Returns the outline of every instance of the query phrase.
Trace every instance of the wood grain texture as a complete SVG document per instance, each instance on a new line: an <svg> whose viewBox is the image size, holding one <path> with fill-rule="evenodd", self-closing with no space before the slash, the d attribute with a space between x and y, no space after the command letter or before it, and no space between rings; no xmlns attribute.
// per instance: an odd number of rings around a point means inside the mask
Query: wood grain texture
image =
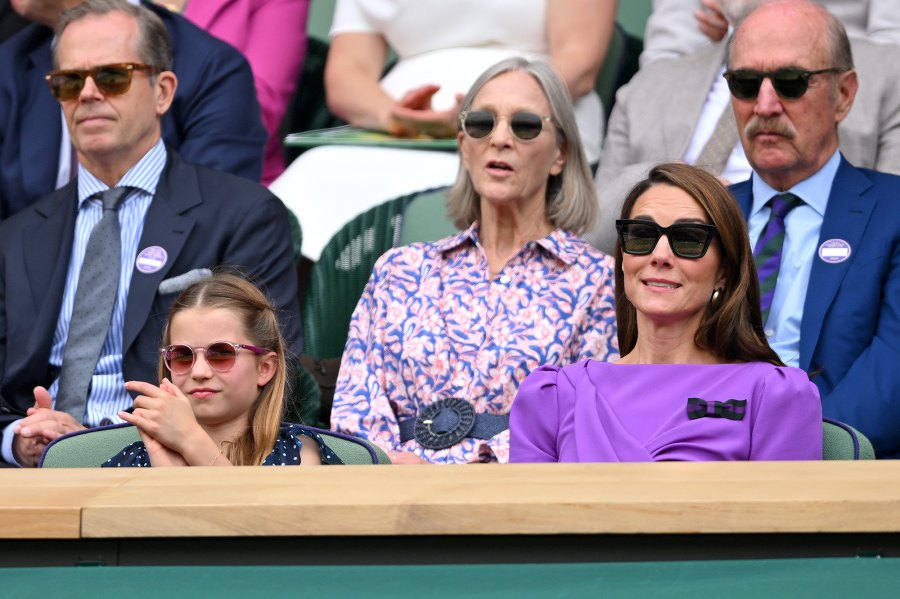
<svg viewBox="0 0 900 599"><path fill-rule="evenodd" d="M83 538L333 535L391 535L502 534L830 532L900 532L900 462L874 462L585 464L575 465L359 466L312 468L160 469L140 471L122 483L86 498L82 515Z"/></svg>
<svg viewBox="0 0 900 599"><path fill-rule="evenodd" d="M0 539L78 539L81 534L81 512L84 505L89 499L120 484L134 474L125 472L90 470L44 470L7 468L0 470Z"/></svg>

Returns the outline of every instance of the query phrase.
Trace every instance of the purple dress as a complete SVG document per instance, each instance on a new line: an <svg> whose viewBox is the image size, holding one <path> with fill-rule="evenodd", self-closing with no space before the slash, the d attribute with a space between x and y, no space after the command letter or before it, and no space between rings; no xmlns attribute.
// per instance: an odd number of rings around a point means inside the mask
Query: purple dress
<svg viewBox="0 0 900 599"><path fill-rule="evenodd" d="M587 360L562 368L548 365L534 371L521 385L511 411L510 434L510 462L602 462L750 460L817 460L822 458L822 410L818 392L803 370L760 362L716 365L657 364L635 365L608 363Z"/></svg>

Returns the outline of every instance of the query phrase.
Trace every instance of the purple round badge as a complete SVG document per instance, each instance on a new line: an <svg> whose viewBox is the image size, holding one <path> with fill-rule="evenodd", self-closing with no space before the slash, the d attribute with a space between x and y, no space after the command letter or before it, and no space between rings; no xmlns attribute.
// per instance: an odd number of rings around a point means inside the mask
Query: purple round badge
<svg viewBox="0 0 900 599"><path fill-rule="evenodd" d="M845 240L839 239L830 239L823 242L820 246L818 252L820 259L826 263L837 264L846 261L850 256L852 251L850 245Z"/></svg>
<svg viewBox="0 0 900 599"><path fill-rule="evenodd" d="M151 274L159 271L165 266L167 259L167 253L165 249L159 246L151 246L142 250L138 255L135 262L136 268L141 272L145 274Z"/></svg>

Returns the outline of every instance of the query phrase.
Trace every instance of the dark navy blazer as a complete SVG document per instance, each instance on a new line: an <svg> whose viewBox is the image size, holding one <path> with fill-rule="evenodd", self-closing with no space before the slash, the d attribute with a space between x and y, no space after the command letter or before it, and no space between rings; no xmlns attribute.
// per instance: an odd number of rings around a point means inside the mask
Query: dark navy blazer
<svg viewBox="0 0 900 599"><path fill-rule="evenodd" d="M137 252L156 245L164 249L168 256L162 270L148 275L134 268L126 308L123 336L123 368L125 380L157 381L158 348L168 309L178 292L162 295L157 291L160 282L199 268L212 268L222 264L241 266L258 281L280 311L278 315L290 349L298 354L302 347L296 276L287 210L277 197L260 185L235 176L184 162L172 149L147 214ZM61 305L74 234L77 202L77 180L72 182L0 223L0 410L0 427L20 416L34 403L32 391L35 385L49 386L54 377L49 364L52 340Z"/></svg>
<svg viewBox="0 0 900 599"><path fill-rule="evenodd" d="M168 28L174 52L173 69L179 79L174 102L163 119L163 138L169 147L178 150L185 160L259 181L267 134L262 123L251 70L246 60L236 49L204 32L183 18L153 4L144 4L159 15ZM50 93L43 76L52 69L50 45L53 31L41 24L32 24L0 45L0 220L6 218L54 190L57 177L62 129L60 106Z"/></svg>
<svg viewBox="0 0 900 599"><path fill-rule="evenodd" d="M900 177L853 166L842 157L830 194L819 239L819 245L828 240L839 239L848 243L852 251L848 260L834 264L821 260L816 246L801 323L799 366L814 375L812 380L820 389L824 416L842 421L857 428L871 439L878 457L900 457ZM752 184L747 181L732 186L731 190L747 218L752 204Z"/></svg>

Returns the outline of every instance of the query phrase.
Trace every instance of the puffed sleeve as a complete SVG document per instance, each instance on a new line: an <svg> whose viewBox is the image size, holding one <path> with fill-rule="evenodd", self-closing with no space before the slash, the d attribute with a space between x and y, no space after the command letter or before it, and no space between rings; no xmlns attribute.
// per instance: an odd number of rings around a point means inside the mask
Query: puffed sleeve
<svg viewBox="0 0 900 599"><path fill-rule="evenodd" d="M791 367L777 367L766 378L760 395L756 400L757 404L751 434L750 460L822 460L822 437L823 433L821 400L816 386L808 380L808 376L803 370Z"/></svg>
<svg viewBox="0 0 900 599"><path fill-rule="evenodd" d="M559 418L558 383L561 368L554 366L542 366L531 373L521 384L510 413L510 462L558 462L558 451Z"/></svg>

